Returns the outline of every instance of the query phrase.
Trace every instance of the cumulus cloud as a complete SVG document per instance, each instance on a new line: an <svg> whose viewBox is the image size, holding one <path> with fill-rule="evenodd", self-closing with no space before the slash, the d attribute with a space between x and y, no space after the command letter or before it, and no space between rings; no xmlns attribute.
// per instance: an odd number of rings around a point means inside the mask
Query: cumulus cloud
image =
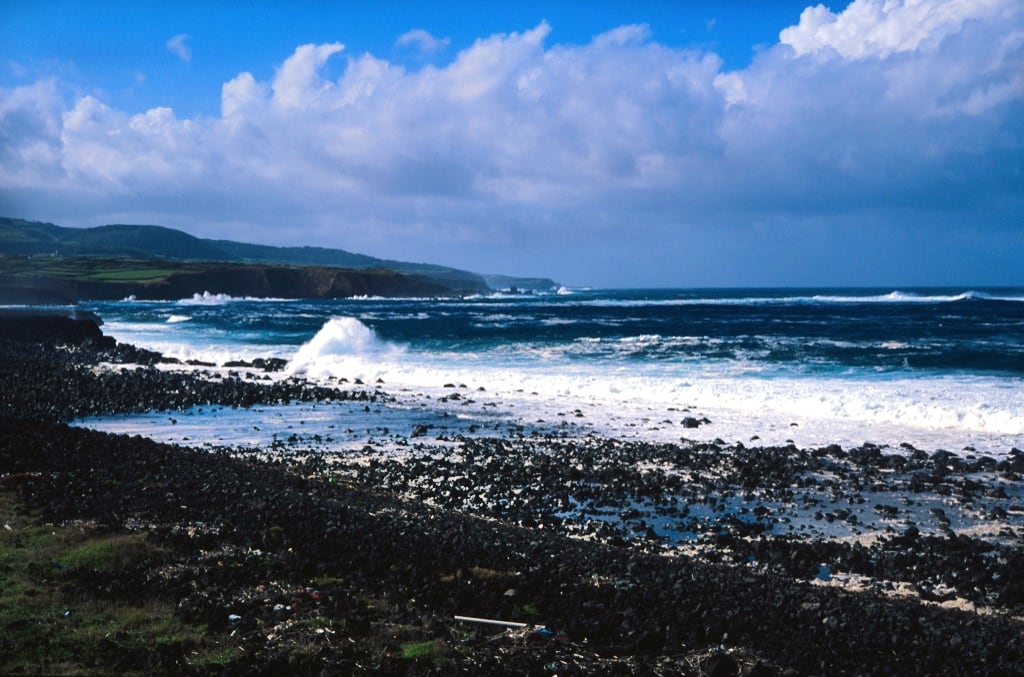
<svg viewBox="0 0 1024 677"><path fill-rule="evenodd" d="M923 46L934 50L944 38L960 31L965 21L987 19L1004 14L1013 14L1002 0L959 0L952 2L937 2L930 0L856 0L837 16L822 4L807 8L801 13L799 25L784 29L780 34L780 42L791 46L798 55L831 48L844 57L862 58L867 56L886 57L893 53L917 50Z"/></svg>
<svg viewBox="0 0 1024 677"><path fill-rule="evenodd" d="M0 198L10 191L46 185L61 175L61 154L60 139L62 123L61 117L62 99L57 81L52 78L29 85L6 90L0 88Z"/></svg>
<svg viewBox="0 0 1024 677"><path fill-rule="evenodd" d="M340 42L322 45L305 44L299 47L278 69L272 84L275 103L285 107L298 108L315 106L321 95L328 96L334 88L333 84L320 78L319 70L331 56L343 50L344 46Z"/></svg>
<svg viewBox="0 0 1024 677"><path fill-rule="evenodd" d="M576 256L578 266L599 265L608 255L663 258L665 266L704 265L699 246L732 246L745 239L762 244L823 236L823 223L925 224L932 229L963 227L967 222L1012 228L1005 215L1024 205L1019 179L1024 173L1024 11L1016 0L942 2L857 0L841 13L811 7L745 70L725 71L717 54L659 45L644 25L616 27L583 45L549 44L549 25L481 38L444 66L409 70L370 54L346 55L342 43L300 45L266 82L245 71L221 86L221 116L180 119L169 107L136 113L115 110L94 96L66 98L55 81L0 93L0 199L21 215L60 220L54 206L88 205L88 222L101 223L112 214L173 225L212 224L214 236L282 241L278 228L302 223L304 242L453 263L476 269L500 269L504 245L531 256L537 273L551 274ZM412 31L398 41L424 46L428 35ZM328 61L345 59L338 78L325 77ZM614 239L620 243L606 252L600 243ZM227 226L243 222L247 228L233 233Z"/></svg>
<svg viewBox="0 0 1024 677"><path fill-rule="evenodd" d="M166 47L169 51L180 59L185 62L191 61L192 55L191 49L187 43L189 39L188 34L178 34L169 39L166 43Z"/></svg>
<svg viewBox="0 0 1024 677"><path fill-rule="evenodd" d="M432 55L446 48L450 43L450 38L436 38L428 32L422 29L413 29L399 36L395 44L402 47L412 47L427 55Z"/></svg>
<svg viewBox="0 0 1024 677"><path fill-rule="evenodd" d="M250 72L244 72L222 86L222 93L221 106L222 116L226 119L244 113L251 104L257 104L267 96L268 88L264 84L257 82Z"/></svg>

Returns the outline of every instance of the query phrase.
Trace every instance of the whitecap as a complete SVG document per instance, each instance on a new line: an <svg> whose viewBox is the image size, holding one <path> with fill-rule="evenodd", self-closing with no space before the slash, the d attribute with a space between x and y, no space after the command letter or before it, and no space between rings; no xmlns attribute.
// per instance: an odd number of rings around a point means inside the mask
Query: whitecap
<svg viewBox="0 0 1024 677"><path fill-rule="evenodd" d="M287 374L303 374L320 377L328 376L367 379L379 378L386 372L388 361L402 354L402 347L379 339L373 330L356 318L339 316L328 320L311 340L301 346L290 361L286 369Z"/></svg>

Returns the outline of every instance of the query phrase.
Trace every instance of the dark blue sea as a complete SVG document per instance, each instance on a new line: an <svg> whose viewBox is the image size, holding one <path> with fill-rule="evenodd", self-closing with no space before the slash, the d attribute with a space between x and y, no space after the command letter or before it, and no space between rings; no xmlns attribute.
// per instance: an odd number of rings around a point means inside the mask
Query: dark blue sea
<svg viewBox="0 0 1024 677"><path fill-rule="evenodd" d="M232 359L279 357L289 360L288 374L378 385L399 399L387 414L399 428L430 421L474 429L501 421L514 429L546 428L579 435L594 434L664 442L683 438L802 445L908 442L926 449L999 454L1024 445L1024 289L768 289L616 290L564 289L549 294L499 294L458 299L351 299L327 301L233 298L211 293L175 302L126 301L84 304L105 319L105 331L118 339L178 357L220 364ZM708 421L695 429L680 427L686 416ZM452 387L467 396L451 399Z"/></svg>

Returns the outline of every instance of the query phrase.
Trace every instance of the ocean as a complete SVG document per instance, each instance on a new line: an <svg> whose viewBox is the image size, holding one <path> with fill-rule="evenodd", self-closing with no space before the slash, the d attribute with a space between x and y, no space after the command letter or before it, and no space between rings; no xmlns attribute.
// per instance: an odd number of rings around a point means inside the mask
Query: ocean
<svg viewBox="0 0 1024 677"><path fill-rule="evenodd" d="M321 380L340 379L385 391L394 401L374 406L290 404L246 410L206 407L173 418L162 412L87 420L79 423L108 431L146 434L162 441L231 446L293 443L355 449L400 442L414 432L428 441L459 435L597 435L655 442L713 440L754 446L792 443L802 447L872 444L1004 456L1012 447L1024 448L1024 289L754 289L612 290L564 288L548 294L498 294L455 299L383 299L301 300L234 298L208 293L174 302L125 301L80 303L103 318L105 334L176 358L222 364L227 360L275 357L289 360L285 374Z"/></svg>

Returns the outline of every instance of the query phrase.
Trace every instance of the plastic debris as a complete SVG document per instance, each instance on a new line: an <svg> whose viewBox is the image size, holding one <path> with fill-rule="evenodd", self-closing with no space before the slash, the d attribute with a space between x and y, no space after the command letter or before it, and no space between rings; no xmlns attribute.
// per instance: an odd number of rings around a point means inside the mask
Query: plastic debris
<svg viewBox="0 0 1024 677"><path fill-rule="evenodd" d="M459 621L493 625L514 628L526 628L530 626L527 623L515 622L481 618L456 615L455 620Z"/></svg>

